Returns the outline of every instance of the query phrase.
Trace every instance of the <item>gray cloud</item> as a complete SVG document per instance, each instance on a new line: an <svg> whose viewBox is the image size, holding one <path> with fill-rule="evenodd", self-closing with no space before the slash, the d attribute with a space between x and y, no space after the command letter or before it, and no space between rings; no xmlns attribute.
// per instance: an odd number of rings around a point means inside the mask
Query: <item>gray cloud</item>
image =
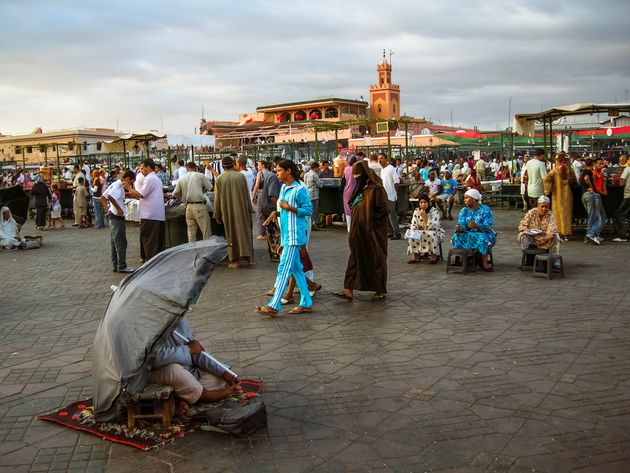
<svg viewBox="0 0 630 473"><path fill-rule="evenodd" d="M37 126L50 129L78 126L114 126L118 118L121 130L159 129L163 120L166 131L192 133L204 106L208 119L236 120L238 113L253 111L257 106L333 94L348 98L369 97L368 85L376 81L375 69L383 48L393 49L393 80L401 85L402 112L450 124L451 110L456 125L490 128L507 126L509 95L512 99L512 112L533 112L545 107L582 101L623 101L630 82L630 35L624 23L630 12L627 2L613 1L445 1L422 2L357 0L308 2L291 0L238 2L218 1L110 1L106 2L7 0L0 2L0 133L25 132Z"/></svg>

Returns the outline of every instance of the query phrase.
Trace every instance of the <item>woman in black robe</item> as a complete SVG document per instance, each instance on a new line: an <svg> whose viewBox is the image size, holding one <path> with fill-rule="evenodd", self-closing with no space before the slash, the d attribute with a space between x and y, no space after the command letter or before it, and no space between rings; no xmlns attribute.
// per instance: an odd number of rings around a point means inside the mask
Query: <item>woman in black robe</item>
<svg viewBox="0 0 630 473"><path fill-rule="evenodd" d="M375 291L372 300L381 300L385 298L387 277L387 254L388 248L387 225L388 214L387 195L383 187L381 179L369 167L366 161L359 161L353 165L352 172L357 183L349 202L351 209L351 225L349 235L350 254L345 275L343 291L333 292L335 296L348 300L352 300L354 291Z"/></svg>
<svg viewBox="0 0 630 473"><path fill-rule="evenodd" d="M31 194L34 198L36 211L36 230L44 230L46 223L46 217L48 210L48 202L53 198L41 175L39 175L36 182L31 189Z"/></svg>

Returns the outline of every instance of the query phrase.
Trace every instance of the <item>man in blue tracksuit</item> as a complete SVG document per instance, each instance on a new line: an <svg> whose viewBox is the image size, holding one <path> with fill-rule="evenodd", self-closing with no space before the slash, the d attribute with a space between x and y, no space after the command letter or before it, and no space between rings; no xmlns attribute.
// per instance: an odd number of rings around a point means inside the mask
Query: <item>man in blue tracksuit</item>
<svg viewBox="0 0 630 473"><path fill-rule="evenodd" d="M279 263L274 295L265 307L256 307L256 313L275 316L281 308L281 300L291 276L294 277L300 292L300 304L288 313L293 314L312 312L312 302L300 258L300 247L306 244L308 239L307 234L309 219L312 214L312 204L306 188L299 180L299 172L295 164L289 160L281 160L276 167L276 175L283 185L278 198L279 224L280 228L282 253Z"/></svg>

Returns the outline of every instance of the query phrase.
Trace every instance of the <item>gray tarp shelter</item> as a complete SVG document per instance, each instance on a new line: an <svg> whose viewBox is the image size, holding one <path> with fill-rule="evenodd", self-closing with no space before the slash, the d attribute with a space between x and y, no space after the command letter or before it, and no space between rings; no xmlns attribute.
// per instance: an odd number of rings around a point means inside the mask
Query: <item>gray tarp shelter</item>
<svg viewBox="0 0 630 473"><path fill-rule="evenodd" d="M214 236L209 239L177 246L163 251L147 262L135 273L124 279L112 296L95 337L93 359L94 413L97 421L111 421L123 417L126 412L126 407L147 385L152 362L150 355L155 344L168 336L192 303L196 302L213 270L226 256L227 242L222 238Z"/></svg>

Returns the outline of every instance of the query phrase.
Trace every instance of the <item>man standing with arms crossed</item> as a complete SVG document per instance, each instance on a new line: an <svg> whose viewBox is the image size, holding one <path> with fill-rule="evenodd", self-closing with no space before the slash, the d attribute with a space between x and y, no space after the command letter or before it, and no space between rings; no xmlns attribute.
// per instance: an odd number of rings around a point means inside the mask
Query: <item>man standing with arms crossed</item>
<svg viewBox="0 0 630 473"><path fill-rule="evenodd" d="M187 172L182 178L178 179L176 186L172 194L174 198L181 196L186 203L186 217L188 240L190 242L196 241L197 231L197 227L201 230L203 240L208 239L211 235L211 228L210 217L206 205L204 193L212 190L212 186L210 181L204 174L195 171L196 167L194 162L190 162L186 164Z"/></svg>
<svg viewBox="0 0 630 473"><path fill-rule="evenodd" d="M126 254L127 246L125 216L125 186L131 187L135 178L135 174L129 169L123 174L122 178L115 181L102 193L100 200L103 208L108 208L108 215L109 225L111 232L111 258L114 272L125 273L133 273L134 269L126 264Z"/></svg>
<svg viewBox="0 0 630 473"><path fill-rule="evenodd" d="M389 213L388 224L388 237L392 240L400 240L401 237L397 212L397 188L398 190L400 180L395 168L389 163L387 158L384 153L380 153L378 157L378 161L382 168L380 176L383 182L383 186L387 194L388 200L388 209Z"/></svg>

